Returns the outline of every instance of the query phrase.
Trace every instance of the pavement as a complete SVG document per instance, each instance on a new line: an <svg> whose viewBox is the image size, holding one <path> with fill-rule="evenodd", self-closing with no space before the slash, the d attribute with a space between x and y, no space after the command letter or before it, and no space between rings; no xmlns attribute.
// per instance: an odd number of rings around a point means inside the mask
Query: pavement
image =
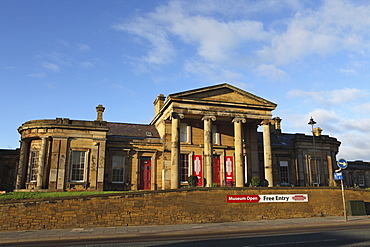
<svg viewBox="0 0 370 247"><path fill-rule="evenodd" d="M19 244L34 243L42 241L46 241L50 242L57 241L80 240L115 239L119 238L124 239L159 237L172 236L170 237L180 236L217 234L240 233L286 229L314 228L331 226L336 227L342 226L365 225L370 225L370 216L348 216L346 221L344 217L317 217L305 218L285 219L269 220L249 221L235 222L213 223L170 225L129 226L115 227L74 228L70 229L30 230L22 231L8 231L0 232L0 246L5 246L13 244Z"/></svg>

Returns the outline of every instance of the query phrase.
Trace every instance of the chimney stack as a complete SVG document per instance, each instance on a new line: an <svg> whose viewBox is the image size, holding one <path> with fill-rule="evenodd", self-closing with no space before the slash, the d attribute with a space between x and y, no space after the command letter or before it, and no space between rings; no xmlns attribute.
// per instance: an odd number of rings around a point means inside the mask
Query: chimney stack
<svg viewBox="0 0 370 247"><path fill-rule="evenodd" d="M106 108L102 106L104 105L98 105L96 108L97 113L97 117L96 121L103 121L103 113L105 109Z"/></svg>
<svg viewBox="0 0 370 247"><path fill-rule="evenodd" d="M154 104L155 108L155 114L158 114L163 106L166 98L163 94L160 94L155 100L153 104Z"/></svg>

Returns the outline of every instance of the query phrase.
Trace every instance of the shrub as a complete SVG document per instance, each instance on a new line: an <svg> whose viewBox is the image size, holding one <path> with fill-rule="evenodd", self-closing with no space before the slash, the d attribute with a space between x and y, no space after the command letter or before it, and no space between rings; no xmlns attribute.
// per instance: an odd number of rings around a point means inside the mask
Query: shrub
<svg viewBox="0 0 370 247"><path fill-rule="evenodd" d="M194 175L192 175L188 177L188 185L191 187L196 187L198 183L198 177Z"/></svg>
<svg viewBox="0 0 370 247"><path fill-rule="evenodd" d="M261 181L259 177L252 177L251 181L251 185L252 187L256 187L260 186Z"/></svg>

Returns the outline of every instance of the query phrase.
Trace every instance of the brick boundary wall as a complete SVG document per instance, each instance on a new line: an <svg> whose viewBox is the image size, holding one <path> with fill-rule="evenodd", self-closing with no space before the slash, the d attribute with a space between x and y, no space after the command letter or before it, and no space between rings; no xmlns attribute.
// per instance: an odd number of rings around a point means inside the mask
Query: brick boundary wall
<svg viewBox="0 0 370 247"><path fill-rule="evenodd" d="M341 192L341 188L303 188L293 187L291 188L204 188L161 191L144 191L113 194L106 194L86 196L45 199L23 200L16 201L12 200L0 201L0 231L50 229L128 226L174 224L222 222L242 221L268 219L283 219L305 217L330 216L343 216L343 208ZM255 203L226 203L227 195L262 195L265 194L308 194L308 202ZM363 200L370 203L370 190L351 190L347 189L346 194L346 200Z"/></svg>

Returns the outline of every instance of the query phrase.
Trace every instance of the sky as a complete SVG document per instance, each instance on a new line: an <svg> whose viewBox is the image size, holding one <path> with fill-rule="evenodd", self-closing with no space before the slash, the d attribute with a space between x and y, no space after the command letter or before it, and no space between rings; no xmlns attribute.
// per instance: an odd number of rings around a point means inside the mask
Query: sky
<svg viewBox="0 0 370 247"><path fill-rule="evenodd" d="M324 134L337 138L341 143L338 159L370 161L370 2L365 0L350 1L340 0L321 1L301 0L187 0L138 0L78 0L14 0L0 2L0 97L2 105L0 115L0 149L18 149L20 136L16 129L23 123L30 120L64 118L83 120L96 120L95 107L100 104L105 105L104 120L111 122L136 123L149 124L154 115L153 101L160 93L165 95L223 83L227 83L277 104L272 116L282 118L281 128L284 133L302 133L311 134L311 127L308 123L311 115Z"/></svg>

